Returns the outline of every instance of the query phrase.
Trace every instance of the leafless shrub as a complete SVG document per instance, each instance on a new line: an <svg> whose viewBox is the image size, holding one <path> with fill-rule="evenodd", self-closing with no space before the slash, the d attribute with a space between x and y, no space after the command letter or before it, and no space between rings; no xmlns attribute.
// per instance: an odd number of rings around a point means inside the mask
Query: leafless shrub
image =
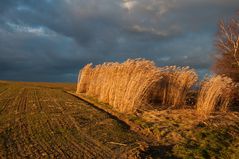
<svg viewBox="0 0 239 159"><path fill-rule="evenodd" d="M227 21L221 21L219 24L218 29L218 33L215 40L215 45L217 49L217 53L215 57L215 61L213 67L214 72L220 75L224 74L231 78L235 82L239 82L239 75L238 77L239 71L239 13L238 13L229 20Z"/></svg>

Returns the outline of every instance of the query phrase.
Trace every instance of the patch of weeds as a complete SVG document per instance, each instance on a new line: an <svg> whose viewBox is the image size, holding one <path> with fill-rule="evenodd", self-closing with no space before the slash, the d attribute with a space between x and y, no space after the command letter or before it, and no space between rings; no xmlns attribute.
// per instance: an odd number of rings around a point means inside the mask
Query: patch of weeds
<svg viewBox="0 0 239 159"><path fill-rule="evenodd" d="M159 134L160 133L160 129L157 127L153 127L153 129L152 130L154 134Z"/></svg>
<svg viewBox="0 0 239 159"><path fill-rule="evenodd" d="M147 128L151 129L149 128L153 127L153 123L147 122L145 122L141 120L136 120L136 123L140 125L141 127L146 129Z"/></svg>
<svg viewBox="0 0 239 159"><path fill-rule="evenodd" d="M154 123L148 122L146 122L138 118L139 119L134 120L134 123L145 129L151 129L153 127Z"/></svg>
<svg viewBox="0 0 239 159"><path fill-rule="evenodd" d="M134 120L134 124L135 123L139 125L142 125L143 123L143 121L138 118L139 119Z"/></svg>
<svg viewBox="0 0 239 159"><path fill-rule="evenodd" d="M130 121L134 121L140 119L135 115L129 115L128 118Z"/></svg>
<svg viewBox="0 0 239 159"><path fill-rule="evenodd" d="M215 130L208 128L203 128L205 129L200 129L194 132L194 138L196 139L191 139L185 140L185 142L175 145L173 149L173 153L177 156L181 158L230 158L232 151L229 152L228 147L232 145L233 143L233 138L234 137L229 134L227 129Z"/></svg>
<svg viewBox="0 0 239 159"><path fill-rule="evenodd" d="M164 137L165 136L168 134L169 131L166 127L164 130L163 128L160 132L160 136Z"/></svg>
<svg viewBox="0 0 239 159"><path fill-rule="evenodd" d="M9 127L7 128L2 132L0 134L0 142L5 151L8 149L9 145L14 145L15 147L16 142L15 144L15 140L13 140L12 135L13 135L15 130L14 129L13 127Z"/></svg>

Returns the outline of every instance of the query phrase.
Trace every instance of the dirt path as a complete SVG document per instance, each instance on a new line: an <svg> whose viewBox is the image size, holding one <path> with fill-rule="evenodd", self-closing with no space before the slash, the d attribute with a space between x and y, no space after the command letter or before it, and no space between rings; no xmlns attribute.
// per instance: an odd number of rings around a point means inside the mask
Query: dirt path
<svg viewBox="0 0 239 159"><path fill-rule="evenodd" d="M138 143L143 141L143 139L133 132L129 130L127 126L121 123L109 115L66 93L63 90L33 86L26 86L17 84L19 85L0 86L0 158L84 158L118 158L123 153L138 146Z"/></svg>

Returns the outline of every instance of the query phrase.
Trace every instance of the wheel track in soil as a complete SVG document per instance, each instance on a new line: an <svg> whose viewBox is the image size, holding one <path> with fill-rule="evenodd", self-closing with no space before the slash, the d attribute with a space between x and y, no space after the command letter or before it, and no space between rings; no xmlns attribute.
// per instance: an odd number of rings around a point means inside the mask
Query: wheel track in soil
<svg viewBox="0 0 239 159"><path fill-rule="evenodd" d="M54 151L57 151L61 156L68 157L70 158L69 154L67 154L64 150L65 148L58 144L57 141L53 140L52 139L52 144L54 144L56 148L55 149ZM47 120L46 124L44 124L45 130L46 128L48 132L54 132L54 129L51 123L52 123L52 119L49 118L49 116L47 116L44 112L43 114ZM71 144L68 144L72 147L74 147L74 149L77 149L77 152L82 150L83 148L84 152L90 153L89 147L88 150L85 148L81 146L80 146L74 142L72 145L72 142L72 141L66 138L68 140L65 140L71 143ZM42 106L47 106L47 104L43 104L42 105L41 100L44 101L44 98L40 100L39 99L39 98L36 99L36 100L38 104L39 104L41 109L39 110L43 110L43 113L45 108L46 109L50 109L47 107L42 108L44 107ZM35 97L43 97L42 96L40 92L39 91L38 93L36 93L39 95ZM60 121L56 120L55 119L55 124L59 125L58 122ZM49 135L49 139L53 137L54 136L47 134ZM52 97L48 96L47 96L48 99ZM95 157L93 156L88 156L89 158L91 157ZM44 129L43 127L39 129ZM41 124L42 126L44 125L42 124Z"/></svg>
<svg viewBox="0 0 239 159"><path fill-rule="evenodd" d="M17 129L19 131L13 132L12 131L14 130L10 129L7 134L9 137L10 143L8 142L6 142L5 147L10 149L12 150L6 153L6 158L21 157L23 158L24 157L22 153L25 152L24 147L26 141L25 136L21 136L25 133L22 130L22 124L23 124L21 116L17 115L22 113L24 114L26 110L26 101L27 101L25 93L27 93L26 89L22 89L18 91L20 92L19 93L14 100L11 107L9 104L7 108L8 111L6 112L14 112L14 116L12 122L13 128ZM17 152L16 153L16 154L13 153Z"/></svg>
<svg viewBox="0 0 239 159"><path fill-rule="evenodd" d="M0 115L4 113L9 114L5 112L4 112L7 107L8 106L13 105L10 103L13 103L16 99L15 94L16 96L17 90L10 87L11 88L7 88L6 91L3 92L0 96Z"/></svg>
<svg viewBox="0 0 239 159"><path fill-rule="evenodd" d="M84 136L85 140L86 141L84 145L78 144L77 143L72 135L69 135L65 136L66 138L71 144L80 149L85 149L83 150L89 153L89 154L91 153L95 156L87 156L90 157L95 157L97 156L101 158L105 158L103 157L108 155L107 154L111 151L110 150L106 151L103 149L102 150L103 145L99 145L99 143L97 143L89 138L88 139L85 133L84 135L81 131L77 132L81 134L81 136ZM51 102L47 101L50 103L43 105L53 105L61 112L63 120L56 119L55 122L56 126L60 127L58 128L63 128L66 124L67 128L70 122L76 123L75 122L68 114L67 118L64 112L63 107L60 103L58 103L56 99L50 96L49 92L44 92L45 96L46 94L47 99L52 98ZM92 147L96 150L98 151L96 152L102 152L99 154L94 153L91 151ZM78 129L77 128L77 124L75 124L73 125L75 129L80 130ZM71 121L65 122L69 119L71 119ZM88 146L83 146L86 145ZM51 125L50 123L49 125ZM54 130L53 128L52 130Z"/></svg>

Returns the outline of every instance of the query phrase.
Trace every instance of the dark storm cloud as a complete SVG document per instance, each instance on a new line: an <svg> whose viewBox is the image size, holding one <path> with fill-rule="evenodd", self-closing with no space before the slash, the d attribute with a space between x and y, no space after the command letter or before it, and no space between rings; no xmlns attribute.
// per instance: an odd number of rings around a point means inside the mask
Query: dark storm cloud
<svg viewBox="0 0 239 159"><path fill-rule="evenodd" d="M91 62L95 64L101 63L105 61L122 61L128 58L134 58L141 57L154 60L159 65L188 65L197 69L201 72L205 72L210 66L212 61L211 57L213 53L213 40L217 27L217 23L220 18L227 17L233 15L239 5L239 1L235 0L202 0L198 1L184 0L177 1L173 0L136 0L132 1L108 0L43 0L39 1L33 0L0 0L0 67L1 79L29 80L34 81L76 81L76 75L81 67L85 64Z"/></svg>

